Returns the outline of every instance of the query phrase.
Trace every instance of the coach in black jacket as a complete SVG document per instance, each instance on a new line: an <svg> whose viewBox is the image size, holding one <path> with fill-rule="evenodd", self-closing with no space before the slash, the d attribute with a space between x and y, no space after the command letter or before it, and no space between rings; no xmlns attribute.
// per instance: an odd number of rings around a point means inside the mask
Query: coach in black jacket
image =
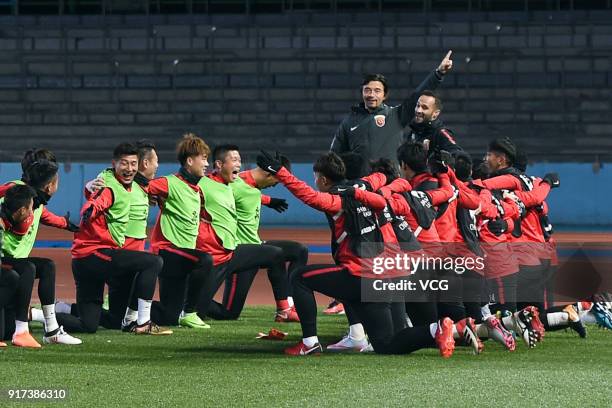
<svg viewBox="0 0 612 408"><path fill-rule="evenodd" d="M451 51L449 51L436 70L430 73L427 77L415 90L412 94L399 105L391 107L384 103L388 95L388 90L385 77L380 74L374 74L366 75L362 84L362 92L363 102L353 107L351 113L342 121L335 134L330 150L339 154L350 151L361 155L364 160L364 166L368 165L370 159L386 158L396 161L396 151L403 141L404 137L403 129L408 125L414 116L417 99L423 91L435 89L442 81L444 75L452 69ZM367 167L362 170L367 175Z"/></svg>

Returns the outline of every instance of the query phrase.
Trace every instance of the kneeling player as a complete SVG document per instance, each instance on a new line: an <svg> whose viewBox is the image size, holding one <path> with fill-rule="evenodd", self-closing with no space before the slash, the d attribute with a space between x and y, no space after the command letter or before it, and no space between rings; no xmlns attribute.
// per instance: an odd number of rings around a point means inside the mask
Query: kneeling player
<svg viewBox="0 0 612 408"><path fill-rule="evenodd" d="M136 320L128 323L133 333L140 334L171 334L171 331L160 327L151 321L150 313L156 280L163 263L160 257L147 253L120 249L125 244L125 233L130 211L130 195L131 185L138 168L138 152L135 146L124 142L115 148L113 159L114 179L109 179L106 187L83 206L81 228L76 234L72 249L72 267L77 290L77 301L78 317L70 314L58 313L58 319L66 327L76 332L96 332L100 321L105 284L131 285L132 291L125 318L136 315Z"/></svg>
<svg viewBox="0 0 612 408"><path fill-rule="evenodd" d="M327 193L335 186L341 185L345 178L345 168L340 158L335 153L330 153L318 159L314 166L316 183L321 193L316 192L305 183L296 178L271 156L266 154L258 157L258 166L270 172L298 198L308 205L324 212L333 220L332 225L333 242L336 242L333 253L338 265L310 265L296 270L291 277L293 285L295 305L300 317L303 334L303 339L297 345L284 350L289 355L304 355L321 353L322 349L317 336L315 291L340 299L356 311L370 337L374 350L379 353L390 354L404 354L437 344L443 357L450 357L454 349L453 322L447 318L427 326L408 328L395 332L392 317L390 303L363 302L361 298L361 289L363 284L371 284L373 279L363 267L369 261L354 254L345 229L345 219L349 216L343 213L343 200L340 196ZM365 179L375 191L385 183L385 176L378 174ZM391 229L385 229L383 236L385 243L398 244ZM356 198L361 190L356 190Z"/></svg>

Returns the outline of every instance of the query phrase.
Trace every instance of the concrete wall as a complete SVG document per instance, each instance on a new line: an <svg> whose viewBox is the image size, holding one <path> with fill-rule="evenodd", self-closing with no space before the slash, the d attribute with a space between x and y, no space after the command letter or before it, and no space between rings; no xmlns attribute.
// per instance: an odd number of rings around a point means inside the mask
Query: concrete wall
<svg viewBox="0 0 612 408"><path fill-rule="evenodd" d="M612 200L612 166L605 166L595 174L590 164L551 163L547 164L536 164L528 168L528 174L543 176L546 172L557 171L561 178L561 187L552 191L548 198L551 220L555 224L586 226L612 225L612 213L608 205ZM73 163L69 169L64 166L60 166L60 188L49 204L49 209L60 215L70 211L73 221L78 221L78 214L83 203L82 189L85 182L94 178L108 164L100 163ZM272 210L264 207L262 211L262 225L319 225L326 224L325 218L321 213L306 206L293 197L284 187L278 186L264 191L265 193L277 198L286 198L289 202L289 208L284 214L279 214ZM13 163L1 163L0 168L0 179L3 183L21 177L20 165ZM312 164L293 164L293 171L295 175L313 186ZM161 164L157 175L169 174L177 171L177 166L173 164ZM154 221L157 211L152 209L150 222Z"/></svg>
<svg viewBox="0 0 612 408"><path fill-rule="evenodd" d="M164 160L172 161L171 151L178 135L190 129L214 144L227 140L239 143L244 154L253 153L260 147L280 147L295 160L309 162L328 147L337 124L359 98L358 86L362 72L385 72L391 83L390 103L399 103L449 49L454 49L456 71L445 80L442 94L446 103L443 118L457 134L459 142L475 153L489 140L497 135L509 135L524 143L533 157L554 161L612 159L612 118L610 114L612 95L612 13L608 11L567 12L443 13L293 13L273 15L111 16L0 16L0 161L19 160L24 149L35 145L53 148L61 159L78 162L102 160L117 141L147 137L156 140Z"/></svg>

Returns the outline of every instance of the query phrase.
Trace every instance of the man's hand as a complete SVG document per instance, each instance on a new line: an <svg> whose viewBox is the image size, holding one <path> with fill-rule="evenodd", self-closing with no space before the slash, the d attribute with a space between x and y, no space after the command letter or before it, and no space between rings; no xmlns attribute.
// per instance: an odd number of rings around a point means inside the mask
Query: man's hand
<svg viewBox="0 0 612 408"><path fill-rule="evenodd" d="M67 212L65 216L63 217L65 218L67 223L66 230L70 231L71 232L79 232L80 230L79 226L75 224L70 221L70 212Z"/></svg>
<svg viewBox="0 0 612 408"><path fill-rule="evenodd" d="M507 221L498 217L494 220L488 221L487 226L490 232L499 237L500 236L507 231L508 231L508 225Z"/></svg>
<svg viewBox="0 0 612 408"><path fill-rule="evenodd" d="M273 209L278 212L281 213L287 210L288 208L288 204L286 200L284 199L275 198L271 198L269 203L266 206Z"/></svg>
<svg viewBox="0 0 612 408"><path fill-rule="evenodd" d="M453 64L453 62L451 58L452 52L450 49L444 58L441 62L437 69L438 72L443 75L447 74L452 68Z"/></svg>
<svg viewBox="0 0 612 408"><path fill-rule="evenodd" d="M448 173L448 163L451 158L451 156L449 152L442 150L436 152L430 157L429 164L430 169L433 174Z"/></svg>
<svg viewBox="0 0 612 408"><path fill-rule="evenodd" d="M560 179L558 173L548 173L543 177L542 181L547 183L551 186L551 190L553 188L558 188L560 185Z"/></svg>
<svg viewBox="0 0 612 408"><path fill-rule="evenodd" d="M81 219L81 224L83 224L88 223L93 212L94 207L92 206L94 205L90 205L82 214Z"/></svg>
<svg viewBox="0 0 612 408"><path fill-rule="evenodd" d="M104 188L105 187L105 183L103 179L99 177L86 183L85 187L90 193L94 193Z"/></svg>
<svg viewBox="0 0 612 408"><path fill-rule="evenodd" d="M268 153L262 150L260 155L257 156L256 161L257 165L262 169L274 175L278 173L278 171L282 168L282 164L278 158L278 152L275 157Z"/></svg>

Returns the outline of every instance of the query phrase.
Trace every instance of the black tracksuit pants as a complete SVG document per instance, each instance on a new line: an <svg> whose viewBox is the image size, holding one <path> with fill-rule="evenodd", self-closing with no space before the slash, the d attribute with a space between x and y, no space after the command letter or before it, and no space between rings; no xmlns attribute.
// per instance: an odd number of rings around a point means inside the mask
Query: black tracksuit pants
<svg viewBox="0 0 612 408"><path fill-rule="evenodd" d="M80 332L95 333L100 324L108 328L120 328L122 319L128 304L132 309L137 310L137 299L151 300L154 294L157 277L162 269L163 262L160 257L146 252L115 249L101 249L86 257L72 260L72 270L76 286L77 312L78 316L64 313L57 313L57 320L68 332L75 333ZM114 287L109 292L109 313L104 315L105 321L101 321L104 290L106 284ZM117 295L110 298L111 292ZM122 294L128 292L128 297Z"/></svg>

